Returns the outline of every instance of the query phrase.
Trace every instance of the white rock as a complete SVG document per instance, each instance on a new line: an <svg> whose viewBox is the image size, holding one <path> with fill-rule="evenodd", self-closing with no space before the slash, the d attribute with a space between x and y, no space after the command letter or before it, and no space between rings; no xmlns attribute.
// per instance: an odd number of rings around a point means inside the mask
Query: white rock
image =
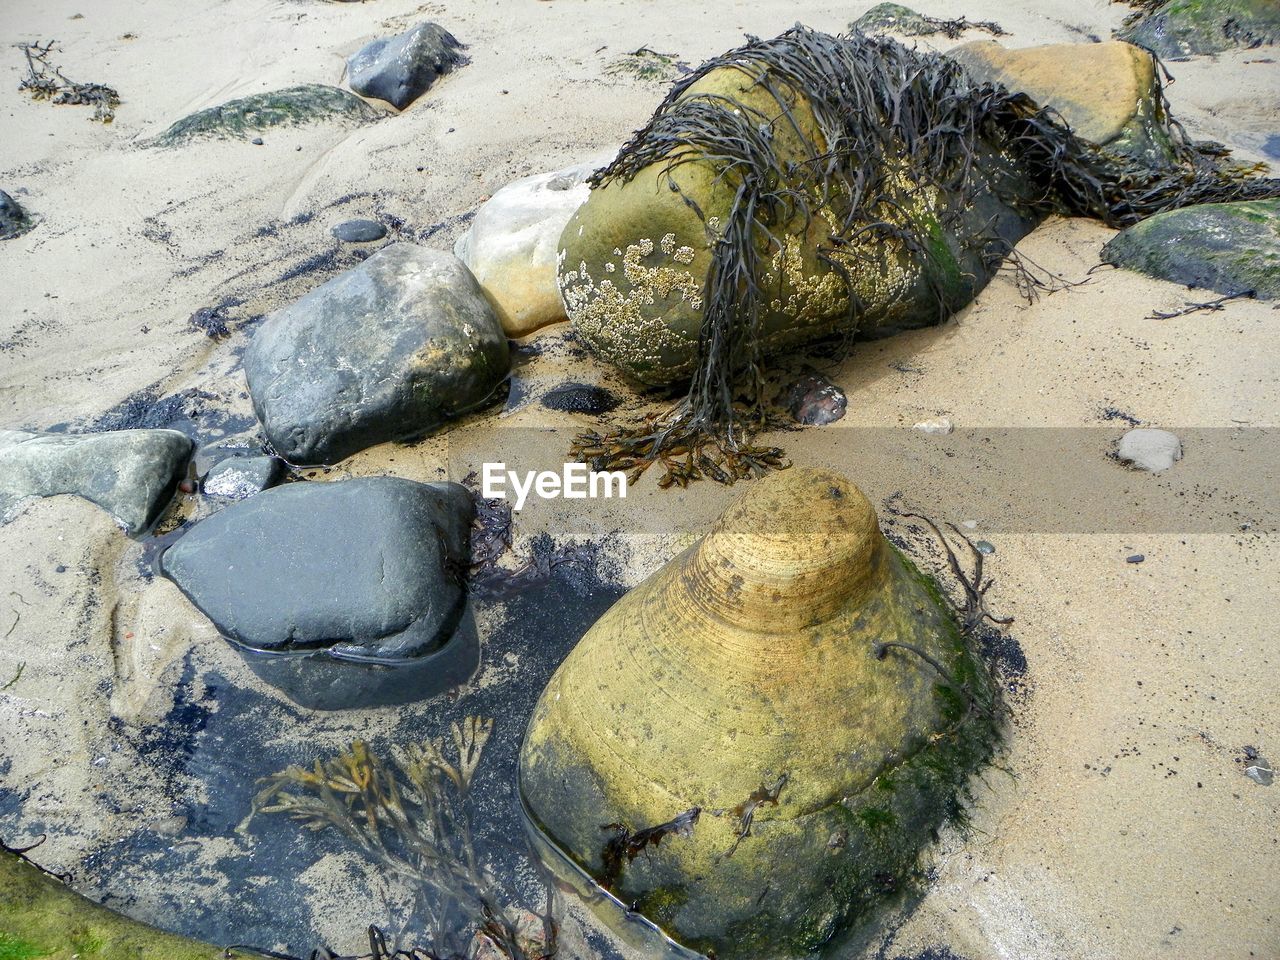
<svg viewBox="0 0 1280 960"><path fill-rule="evenodd" d="M947 417L936 417L915 423L913 428L923 433L937 435L946 435L952 433L954 429L952 422Z"/></svg>
<svg viewBox="0 0 1280 960"><path fill-rule="evenodd" d="M556 281L556 262L560 235L569 220L590 193L585 179L596 169L608 163L617 151L608 151L569 168L520 179L500 189L478 211L468 232L458 239L454 252L476 275L494 307L508 336L517 337L566 318Z"/></svg>
<svg viewBox="0 0 1280 960"><path fill-rule="evenodd" d="M1175 435L1165 430L1141 428L1131 430L1122 436L1118 443L1117 452L1118 457L1135 468L1152 472L1160 472L1168 469L1177 461L1181 459L1183 454L1180 439Z"/></svg>

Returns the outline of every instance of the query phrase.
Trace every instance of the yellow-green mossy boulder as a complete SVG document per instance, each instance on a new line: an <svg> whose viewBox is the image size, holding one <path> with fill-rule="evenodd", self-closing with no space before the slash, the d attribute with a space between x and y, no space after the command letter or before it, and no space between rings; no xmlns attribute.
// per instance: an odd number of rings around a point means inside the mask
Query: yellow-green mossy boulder
<svg viewBox="0 0 1280 960"><path fill-rule="evenodd" d="M780 220L768 225L769 238L751 220L733 216L748 174L746 160L707 156L705 148L673 140L669 154L632 175L599 180L562 233L557 264L558 282L568 316L580 336L596 353L642 384L667 385L687 379L695 372L715 246L754 243L761 253L760 276L738 280L758 286L762 308L754 338L762 354L775 355L843 332L874 336L936 322L968 302L994 271L989 249L974 236L982 228L1004 253L1038 222L1038 216L1017 214L996 197L989 178L1011 182L1009 165L992 154L982 154L972 168L975 202L962 224L944 223L942 210L951 200L905 174L888 173L877 201L886 224L849 236L848 212L854 194L847 183L809 184L807 174L828 150L827 132L815 116L809 97L786 80L746 62L709 70L660 109L658 117L680 102L708 108L687 111L693 122L720 123L714 112L731 104L761 136L777 167L778 191L796 190L803 195L784 202Z"/></svg>
<svg viewBox="0 0 1280 960"><path fill-rule="evenodd" d="M17 854L0 850L0 957L4 960L221 960L223 950L138 923L82 897Z"/></svg>
<svg viewBox="0 0 1280 960"><path fill-rule="evenodd" d="M588 632L551 679L531 718L520 760L521 797L541 848L583 872L686 948L726 960L807 957L871 914L878 902L914 880L919 852L944 820L957 812L969 775L988 759L998 735L997 692L935 586L886 542L867 498L841 475L798 467L753 483L703 538L621 599Z"/></svg>

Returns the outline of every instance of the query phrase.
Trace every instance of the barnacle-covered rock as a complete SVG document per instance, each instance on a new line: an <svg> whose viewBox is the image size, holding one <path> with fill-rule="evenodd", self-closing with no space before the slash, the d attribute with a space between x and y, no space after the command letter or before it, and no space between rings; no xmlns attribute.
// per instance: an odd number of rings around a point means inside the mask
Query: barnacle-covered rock
<svg viewBox="0 0 1280 960"><path fill-rule="evenodd" d="M611 179L595 187L564 230L560 242L557 277L568 315L587 345L631 377L648 384L665 385L689 378L694 369L704 314L707 280L717 243L734 241L730 214L741 183L733 170L724 176L717 161L701 158L670 165L688 152L677 143L668 156L625 179ZM1017 213L997 197L987 178L1005 178L1008 172L998 158L989 154L974 168L975 202L964 220L972 226L960 233L939 221L937 193L911 184L906 176L892 178L888 188L897 204L896 224L913 239L887 240L883 232L871 231L850 243L841 237L844 201L838 184L831 196L810 196L770 231L778 242L765 255L759 340L764 353L779 353L849 329L855 320L861 333L879 335L935 322L967 302L994 272L992 249L1006 251L1038 221ZM771 80L787 105L785 112L752 70L732 66L713 69L682 92L680 100L740 104L744 111L774 118L762 131L782 172L825 152L826 140L806 96L777 78ZM860 307L850 315L849 286ZM985 237L972 243L980 224Z"/></svg>
<svg viewBox="0 0 1280 960"><path fill-rule="evenodd" d="M590 629L550 681L531 718L520 760L521 793L538 844L551 865L589 891L587 875L687 947L722 958L806 957L870 911L880 897L911 879L920 849L953 806L969 774L986 759L997 735L993 686L933 584L886 543L867 498L845 479L829 472L796 468L761 479L698 542L624 597Z"/></svg>

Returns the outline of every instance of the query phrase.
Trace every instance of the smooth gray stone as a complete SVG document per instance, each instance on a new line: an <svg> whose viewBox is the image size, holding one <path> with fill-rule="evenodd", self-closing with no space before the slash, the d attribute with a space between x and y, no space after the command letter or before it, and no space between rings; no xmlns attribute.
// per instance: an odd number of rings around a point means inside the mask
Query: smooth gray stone
<svg viewBox="0 0 1280 960"><path fill-rule="evenodd" d="M5 191L0 190L0 240L13 238L24 233L33 226L33 222L16 200Z"/></svg>
<svg viewBox="0 0 1280 960"><path fill-rule="evenodd" d="M335 225L331 230L333 236L343 242L372 242L384 238L387 234L387 228L376 221L365 219L353 219Z"/></svg>
<svg viewBox="0 0 1280 960"><path fill-rule="evenodd" d="M420 436L487 401L509 371L508 345L498 319L472 274L455 256L403 243L386 246L355 268L331 280L265 319L245 352L244 367L255 410L276 453L298 464L332 463L374 444Z"/></svg>
<svg viewBox="0 0 1280 960"><path fill-rule="evenodd" d="M0 522L9 522L25 499L69 494L83 497L108 511L132 537L142 534L153 525L171 499L195 446L189 438L178 431L161 429L137 429L88 434L53 434L19 431L0 431Z"/></svg>
<svg viewBox="0 0 1280 960"><path fill-rule="evenodd" d="M220 461L211 468L205 476L202 487L204 494L209 497L224 500L243 500L275 485L283 475L283 464L279 459L263 455L256 456L232 455Z"/></svg>
<svg viewBox="0 0 1280 960"><path fill-rule="evenodd" d="M423 696L422 676L406 687L400 668L413 668L445 647L464 621L465 595L463 576L467 562L472 501L464 486L452 483L425 484L393 477L370 477L337 482L303 482L276 487L230 506L200 522L162 555L161 569L234 645L256 671L301 704L329 708L405 701Z"/></svg>
<svg viewBox="0 0 1280 960"><path fill-rule="evenodd" d="M404 109L425 92L439 77L464 62L463 45L439 25L431 22L424 22L400 34L370 42L347 60L348 80L352 89L362 96L384 100L399 109Z"/></svg>

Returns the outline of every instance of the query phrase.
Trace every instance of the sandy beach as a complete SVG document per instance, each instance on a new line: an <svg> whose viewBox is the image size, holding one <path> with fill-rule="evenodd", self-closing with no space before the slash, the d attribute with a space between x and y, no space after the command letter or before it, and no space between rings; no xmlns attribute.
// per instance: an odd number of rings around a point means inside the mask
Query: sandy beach
<svg viewBox="0 0 1280 960"><path fill-rule="evenodd" d="M907 960L1265 960L1280 956L1280 789L1245 777L1249 752L1280 760L1276 443L1280 388L1280 316L1273 302L1245 300L1164 320L1201 293L1098 263L1113 230L1093 221L1053 217L1016 248L1029 263L1071 284L1027 302L1008 270L946 324L863 343L821 370L848 395L848 415L830 426L769 435L796 464L831 467L859 485L913 557L949 582L933 542L881 507L889 497L991 543L989 608L1013 619L1001 665L1013 713L1006 748L976 784L969 831L944 830L922 896L850 947L847 956ZM449 252L482 202L513 179L566 166L621 144L663 98L667 84L610 69L618 58L645 46L691 67L753 35L770 37L797 23L839 33L871 3L476 0L420 4L405 0L222 0L208 4L51 0L0 9L0 184L38 220L35 230L0 244L0 428L35 430L178 425L200 440L258 439L241 357L261 318L361 261L329 233L335 222L366 216L390 226L390 238ZM329 714L298 710L255 677L174 584L150 572L156 540L129 540L105 512L74 497L33 501L0 534L0 685L0 762L0 839L14 847L47 833L38 862L74 874L72 887L137 919L214 942L249 942L303 956L317 946L358 953L397 897L349 851L307 840L281 817L276 840L237 832L257 775L338 749L359 735L376 742L437 731L411 706ZM304 475L319 482L374 475L460 480L493 458L527 470L555 468L590 418L542 406L542 395L566 381L600 385L624 401L614 418L664 409L582 348L561 322L522 341L508 398L412 445L384 444ZM346 57L370 40L429 18L466 43L468 62L406 110L353 129L325 123L268 130L260 143L209 140L170 150L139 146L184 115L227 99L298 83L340 84ZM706 482L664 491L647 475L619 502L534 501L515 517L514 566L539 536L600 546L598 576L616 592L635 585L704 531L740 490ZM1222 141L1245 163L1267 163L1263 144L1280 129L1280 51L1263 46L1169 63L1171 109L1193 138ZM930 15L998 20L1011 47L1108 39L1129 9L1103 0L930 0ZM67 76L112 85L122 98L111 124L91 122L91 109L36 101L17 90L27 67L16 44L54 39ZM518 602L500 598L479 611L483 663L473 686L506 690L532 683L520 649L482 640L540 628ZM1166 428L1182 437L1186 457L1165 475L1130 472L1108 454L1129 426ZM598 611L569 590L555 612L561 657ZM572 908L559 957L596 958L607 938ZM259 736L269 757L222 769L220 737ZM198 494L183 494L158 528L162 535L213 511ZM213 309L228 334L214 339L191 318ZM956 432L935 437L910 428L946 416ZM935 37L907 41L938 50L957 42ZM490 804L510 802L510 785L494 785ZM146 417L167 402L165 423Z"/></svg>

